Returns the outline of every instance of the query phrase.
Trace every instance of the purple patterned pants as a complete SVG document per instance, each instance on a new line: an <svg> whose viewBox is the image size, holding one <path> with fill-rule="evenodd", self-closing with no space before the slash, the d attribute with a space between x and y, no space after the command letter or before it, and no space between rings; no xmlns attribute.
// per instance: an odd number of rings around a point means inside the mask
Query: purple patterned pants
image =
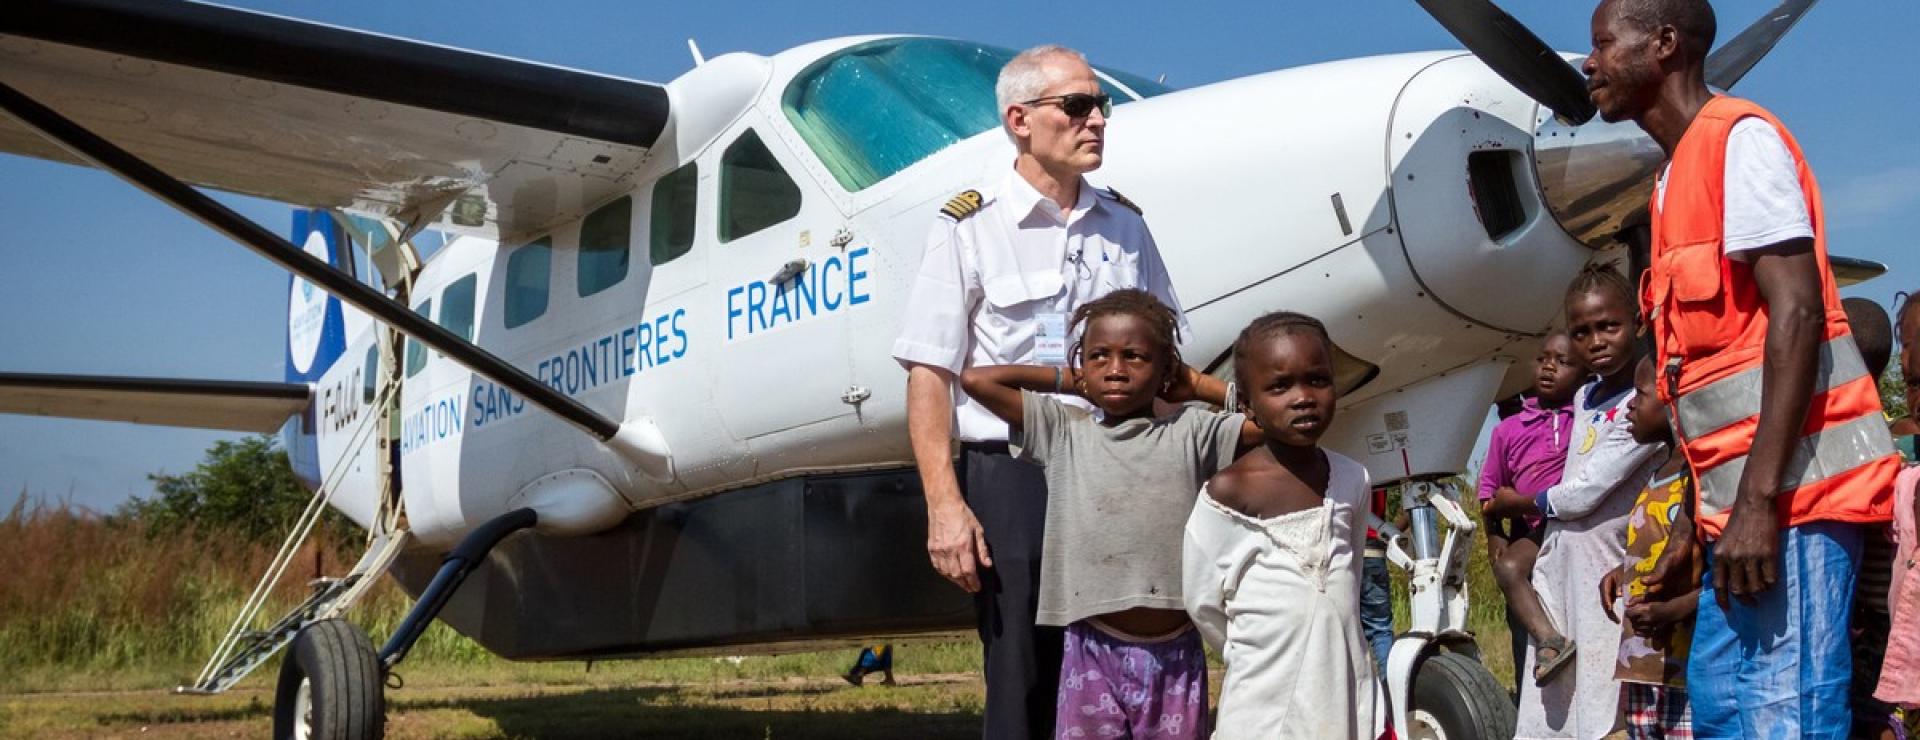
<svg viewBox="0 0 1920 740"><path fill-rule="evenodd" d="M1207 737L1208 687L1207 666L1199 632L1190 628L1171 637L1151 641L1123 638L1084 619L1067 626L1064 655L1061 668L1055 732L1057 738L1162 738L1195 739Z"/></svg>

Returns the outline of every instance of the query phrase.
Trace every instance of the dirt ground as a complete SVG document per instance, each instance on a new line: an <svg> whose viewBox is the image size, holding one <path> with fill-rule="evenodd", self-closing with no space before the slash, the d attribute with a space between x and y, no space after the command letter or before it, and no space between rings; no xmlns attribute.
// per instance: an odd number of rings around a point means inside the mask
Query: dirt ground
<svg viewBox="0 0 1920 740"><path fill-rule="evenodd" d="M850 686L836 678L749 680L691 684L578 682L505 686L435 686L388 691L388 737L396 738L598 738L614 736L649 738L976 738L983 687L975 674L899 675L899 686ZM176 696L163 691L62 692L0 695L0 736L46 738L166 738L265 737L272 727L272 694L267 688L250 687L214 697Z"/></svg>

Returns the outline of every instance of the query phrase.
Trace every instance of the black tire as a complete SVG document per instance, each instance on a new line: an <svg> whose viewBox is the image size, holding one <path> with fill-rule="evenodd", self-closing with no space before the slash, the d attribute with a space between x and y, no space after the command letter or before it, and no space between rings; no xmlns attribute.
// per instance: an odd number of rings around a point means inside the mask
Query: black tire
<svg viewBox="0 0 1920 740"><path fill-rule="evenodd" d="M288 651L279 676L274 709L274 737L283 739L303 736L320 740L373 740L384 736L384 712L383 675L376 652L366 634L344 620L328 619L309 625L298 634ZM308 688L308 706L304 712L299 706L303 682Z"/></svg>
<svg viewBox="0 0 1920 740"><path fill-rule="evenodd" d="M1514 737L1516 714L1507 692L1479 661L1461 653L1437 653L1425 659L1417 670L1412 693L1414 725L1398 735L1403 738L1436 737L1446 740L1503 740Z"/></svg>

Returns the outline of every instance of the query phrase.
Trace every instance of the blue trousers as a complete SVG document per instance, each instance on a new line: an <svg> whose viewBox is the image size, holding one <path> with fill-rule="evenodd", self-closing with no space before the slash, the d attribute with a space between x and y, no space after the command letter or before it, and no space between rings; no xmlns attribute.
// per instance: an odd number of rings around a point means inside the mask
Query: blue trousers
<svg viewBox="0 0 1920 740"><path fill-rule="evenodd" d="M1363 563L1363 579L1360 598L1360 619L1366 637L1369 642L1377 664L1377 675L1384 676L1390 651L1394 637L1390 593L1390 582L1385 557L1365 557Z"/></svg>
<svg viewBox="0 0 1920 740"><path fill-rule="evenodd" d="M1696 738L1847 738L1850 727L1849 685L1851 677L1849 622L1864 533L1857 524L1817 522L1784 529L1781 534L1779 581L1749 605L1733 597L1727 610L1718 605L1712 585L1713 557L1709 554L1690 655L1687 680Z"/></svg>

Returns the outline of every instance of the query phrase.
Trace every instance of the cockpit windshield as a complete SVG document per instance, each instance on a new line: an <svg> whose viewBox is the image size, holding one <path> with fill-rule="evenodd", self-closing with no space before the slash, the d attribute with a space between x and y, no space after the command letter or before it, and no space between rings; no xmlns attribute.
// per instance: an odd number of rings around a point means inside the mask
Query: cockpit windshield
<svg viewBox="0 0 1920 740"><path fill-rule="evenodd" d="M1017 52L982 44L934 38L892 38L855 45L820 60L795 77L783 96L783 109L793 126L844 188L860 191L948 146L1000 125L993 88L1000 69ZM1169 87L1140 78L1097 68L1104 90L1118 103L1170 92Z"/></svg>

